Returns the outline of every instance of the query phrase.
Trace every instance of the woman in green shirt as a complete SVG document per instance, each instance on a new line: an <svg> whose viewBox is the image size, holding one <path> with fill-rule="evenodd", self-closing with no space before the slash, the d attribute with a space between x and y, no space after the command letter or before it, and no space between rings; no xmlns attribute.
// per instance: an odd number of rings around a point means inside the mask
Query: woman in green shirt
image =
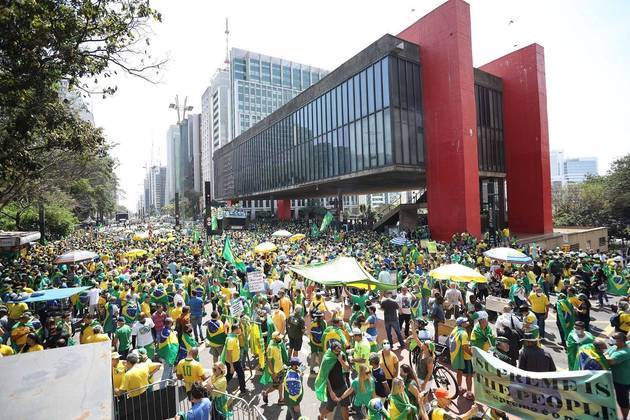
<svg viewBox="0 0 630 420"><path fill-rule="evenodd" d="M370 368L367 365L363 364L359 366L359 374L357 378L352 381L351 386L341 396L333 401L341 401L353 394L355 395L353 404L355 412L365 415L367 412L367 407L371 399L375 396L374 391L375 387Z"/></svg>

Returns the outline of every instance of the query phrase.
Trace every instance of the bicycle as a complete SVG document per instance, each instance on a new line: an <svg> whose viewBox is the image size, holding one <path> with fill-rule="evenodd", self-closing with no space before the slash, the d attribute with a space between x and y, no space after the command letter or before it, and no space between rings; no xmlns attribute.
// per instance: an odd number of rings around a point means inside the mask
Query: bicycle
<svg viewBox="0 0 630 420"><path fill-rule="evenodd" d="M433 371L432 378L437 387L446 389L449 393L449 398L454 399L459 395L460 390L455 376L448 368L444 366L446 357L448 357L447 346L435 343L435 356L433 366ZM417 376L418 374L418 363L421 357L421 351L419 346L409 353L409 360L411 365L415 370Z"/></svg>

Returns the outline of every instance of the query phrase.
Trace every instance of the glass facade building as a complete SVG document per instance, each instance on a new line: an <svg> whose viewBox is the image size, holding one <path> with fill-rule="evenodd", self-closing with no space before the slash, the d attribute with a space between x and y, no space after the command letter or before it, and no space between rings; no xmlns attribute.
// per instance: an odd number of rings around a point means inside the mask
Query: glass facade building
<svg viewBox="0 0 630 420"><path fill-rule="evenodd" d="M422 126L420 69L418 61L392 54L386 54L341 79L337 73L338 82L331 85L315 97L299 106L290 102L260 124L261 128L254 133L247 132L226 147L218 151L215 162L219 163L230 155L232 159L232 167L238 168L238 173L215 175L215 179L225 178L227 182L217 184L215 192L218 197L244 197L326 180L397 165L422 167L424 163L424 139ZM216 171L223 170L218 163Z"/></svg>
<svg viewBox="0 0 630 420"><path fill-rule="evenodd" d="M302 91L318 81L329 72L310 66L235 48L231 48L230 54L233 103L232 131L235 137L242 133L293 98Z"/></svg>

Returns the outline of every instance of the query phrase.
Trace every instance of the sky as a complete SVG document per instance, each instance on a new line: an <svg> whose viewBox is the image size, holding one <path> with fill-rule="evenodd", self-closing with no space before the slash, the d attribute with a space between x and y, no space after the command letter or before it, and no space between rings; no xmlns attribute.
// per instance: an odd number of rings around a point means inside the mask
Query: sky
<svg viewBox="0 0 630 420"><path fill-rule="evenodd" d="M185 96L196 114L201 112L201 97L217 67L221 66L225 57L225 17L229 18L230 34L228 45L332 70L386 33L396 34L441 4L443 0L322 0L318 1L266 0L216 1L212 0L157 0L151 4L162 13L163 22L150 25L152 57L169 59L152 84L135 77L120 75L116 81L119 92L105 99L94 97L90 102L96 125L102 127L109 141L117 145L112 152L119 162L117 173L124 193L119 202L133 211L141 193L146 164L166 163L165 143L168 126L177 122L177 114L167 107L178 94L181 102ZM543 45L545 55L550 149L562 149L568 157L598 156L600 174L604 174L614 159L630 152L630 19L630 1L544 0L471 0L473 64L477 67L508 53L534 43Z"/></svg>

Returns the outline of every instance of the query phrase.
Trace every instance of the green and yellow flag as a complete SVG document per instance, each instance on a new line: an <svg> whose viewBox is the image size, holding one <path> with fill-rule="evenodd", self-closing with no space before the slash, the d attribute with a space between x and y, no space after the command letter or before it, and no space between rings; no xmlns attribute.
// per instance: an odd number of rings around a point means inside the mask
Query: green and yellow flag
<svg viewBox="0 0 630 420"><path fill-rule="evenodd" d="M628 292L629 285L627 279L619 275L611 274L613 275L608 275L608 293L618 296L626 296Z"/></svg>
<svg viewBox="0 0 630 420"><path fill-rule="evenodd" d="M223 259L227 261L233 265L237 270L242 272L246 272L246 268L245 264L241 261L237 261L233 253L231 246L231 240L229 236L227 236L224 243L224 247L222 253Z"/></svg>
<svg viewBox="0 0 630 420"><path fill-rule="evenodd" d="M161 335L159 338L158 350L158 354L167 364L174 365L176 361L179 349L179 344L176 333L172 330L165 328L161 331Z"/></svg>
<svg viewBox="0 0 630 420"><path fill-rule="evenodd" d="M311 237L316 238L318 238L320 233L319 230L314 222L312 222L311 225L311 229L310 233Z"/></svg>

